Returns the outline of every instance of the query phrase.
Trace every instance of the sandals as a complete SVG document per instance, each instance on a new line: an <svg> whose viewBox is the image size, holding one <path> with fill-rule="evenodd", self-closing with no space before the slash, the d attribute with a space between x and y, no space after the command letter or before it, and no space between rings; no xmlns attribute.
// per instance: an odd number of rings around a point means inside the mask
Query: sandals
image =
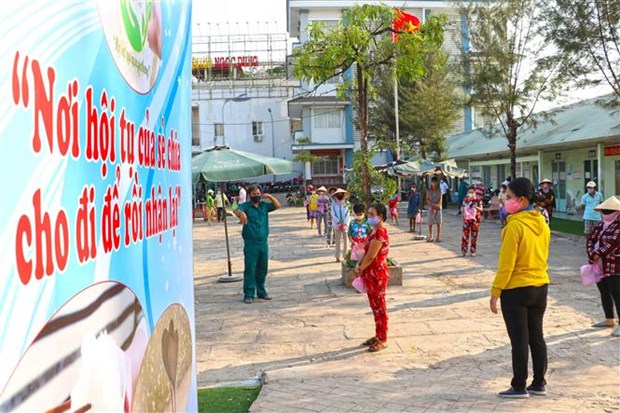
<svg viewBox="0 0 620 413"><path fill-rule="evenodd" d="M373 337L368 339L362 343L362 346L369 346L373 345L378 341L376 337Z"/></svg>
<svg viewBox="0 0 620 413"><path fill-rule="evenodd" d="M604 320L602 321L597 322L593 324L592 323L592 327L597 328L612 328L615 326L615 322L614 321L610 321Z"/></svg>
<svg viewBox="0 0 620 413"><path fill-rule="evenodd" d="M371 352L377 352L383 350L387 348L387 344L385 343L383 343L377 340L376 342L369 347L368 351Z"/></svg>
<svg viewBox="0 0 620 413"><path fill-rule="evenodd" d="M427 239L426 242L433 242L433 238L431 237Z"/></svg>
<svg viewBox="0 0 620 413"><path fill-rule="evenodd" d="M245 298L243 302L246 304L252 304L253 302L254 301L250 298Z"/></svg>
<svg viewBox="0 0 620 413"><path fill-rule="evenodd" d="M262 297L257 297L262 300L271 301L272 299L272 297L270 296L266 296Z"/></svg>

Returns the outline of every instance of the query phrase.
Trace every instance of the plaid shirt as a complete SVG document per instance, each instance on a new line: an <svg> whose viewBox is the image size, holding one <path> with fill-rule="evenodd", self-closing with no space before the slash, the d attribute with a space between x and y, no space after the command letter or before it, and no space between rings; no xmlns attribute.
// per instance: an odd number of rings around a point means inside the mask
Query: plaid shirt
<svg viewBox="0 0 620 413"><path fill-rule="evenodd" d="M597 225L588 239L586 246L589 260L592 261L593 255L598 255L602 260L604 274L607 276L614 275L620 275L620 221L618 219L608 226L607 230L603 232L603 224L602 222Z"/></svg>

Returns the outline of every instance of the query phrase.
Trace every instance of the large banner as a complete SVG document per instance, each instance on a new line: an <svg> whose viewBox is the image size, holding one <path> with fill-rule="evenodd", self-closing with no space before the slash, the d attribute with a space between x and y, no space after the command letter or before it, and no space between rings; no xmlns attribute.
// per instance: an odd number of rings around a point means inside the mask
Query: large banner
<svg viewBox="0 0 620 413"><path fill-rule="evenodd" d="M43 0L35 1L4 1L0 10L0 270L0 412L20 411L91 412L196 411L196 398L191 217L191 1L144 0Z"/></svg>

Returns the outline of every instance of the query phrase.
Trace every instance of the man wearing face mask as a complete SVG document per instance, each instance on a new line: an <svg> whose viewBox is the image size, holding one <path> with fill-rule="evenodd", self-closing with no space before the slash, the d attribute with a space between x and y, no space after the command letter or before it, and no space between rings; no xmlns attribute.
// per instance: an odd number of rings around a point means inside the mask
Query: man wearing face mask
<svg viewBox="0 0 620 413"><path fill-rule="evenodd" d="M583 212L584 228L584 233L587 239L590 235L595 227L601 220L601 214L595 210L595 207L603 202L603 196L600 192L596 191L596 183L593 181L589 181L586 186L587 193L582 196L580 208Z"/></svg>
<svg viewBox="0 0 620 413"><path fill-rule="evenodd" d="M244 298L244 303L251 304L256 296L260 299L271 300L266 290L265 285L268 268L268 247L269 225L268 214L273 211L279 209L281 206L278 200L270 194L262 194L260 189L256 186L250 186L247 191L250 197L248 202L243 203L233 212L243 225L242 235L244 242L244 280L243 284ZM269 203L262 200L269 200Z"/></svg>

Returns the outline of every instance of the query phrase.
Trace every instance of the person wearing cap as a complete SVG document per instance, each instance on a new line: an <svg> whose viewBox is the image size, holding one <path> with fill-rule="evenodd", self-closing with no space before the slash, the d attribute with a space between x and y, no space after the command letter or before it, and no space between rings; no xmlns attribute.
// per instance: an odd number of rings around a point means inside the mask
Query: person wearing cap
<svg viewBox="0 0 620 413"><path fill-rule="evenodd" d="M602 219L599 212L595 211L595 207L602 203L604 198L602 194L596 190L596 183L593 181L589 181L586 185L586 193L582 196L580 208L583 212L584 228L584 233L587 238L591 234L594 228Z"/></svg>
<svg viewBox="0 0 620 413"><path fill-rule="evenodd" d="M308 184L306 188L306 191L304 199L304 205L306 209L307 216L307 220L309 223L310 219L310 212L308 202L308 197L312 190L313 192L314 188L312 184Z"/></svg>
<svg viewBox="0 0 620 413"><path fill-rule="evenodd" d="M211 188L207 192L207 194L203 208L204 208L203 213L204 220L208 220L208 225L211 225L212 216L214 212L215 201L213 197L214 192Z"/></svg>
<svg viewBox="0 0 620 413"><path fill-rule="evenodd" d="M335 253L336 261L340 263L342 255L343 257L346 253L348 248L348 237L347 237L350 218L349 217L349 207L345 199L348 193L345 189L338 188L334 193L332 197L333 201L331 207L332 226L334 231Z"/></svg>
<svg viewBox="0 0 620 413"><path fill-rule="evenodd" d="M586 243L586 249L590 263L600 261L604 277L597 283L605 316L605 320L595 323L592 327L616 327L611 334L616 337L620 337L620 329L614 321L614 305L616 310L616 314L620 319L620 198L614 195L594 208L602 214L602 221L595 226Z"/></svg>
<svg viewBox="0 0 620 413"><path fill-rule="evenodd" d="M316 218L318 233L319 236L324 236L327 231L326 213L327 209L328 198L326 194L327 190L323 185L317 189L318 199L318 207L316 213Z"/></svg>
<svg viewBox="0 0 620 413"><path fill-rule="evenodd" d="M556 199L554 191L551 188L552 182L548 179L543 179L539 184L540 190L538 193L538 198L537 207L544 209L547 213L549 220L552 218L553 212L556 207Z"/></svg>
<svg viewBox="0 0 620 413"><path fill-rule="evenodd" d="M244 303L251 305L256 295L259 299L271 300L265 287L268 268L268 251L269 219L268 214L280 208L281 204L276 198L269 194L263 193L259 187L253 185L248 187L249 200L239 206L233 212L243 226L242 235L244 242L244 274L243 283Z"/></svg>
<svg viewBox="0 0 620 413"><path fill-rule="evenodd" d="M310 222L310 228L313 229L315 220L317 216L318 206L318 199L319 197L314 189L315 188L310 189L310 190L306 200L306 204L308 209L308 214Z"/></svg>

